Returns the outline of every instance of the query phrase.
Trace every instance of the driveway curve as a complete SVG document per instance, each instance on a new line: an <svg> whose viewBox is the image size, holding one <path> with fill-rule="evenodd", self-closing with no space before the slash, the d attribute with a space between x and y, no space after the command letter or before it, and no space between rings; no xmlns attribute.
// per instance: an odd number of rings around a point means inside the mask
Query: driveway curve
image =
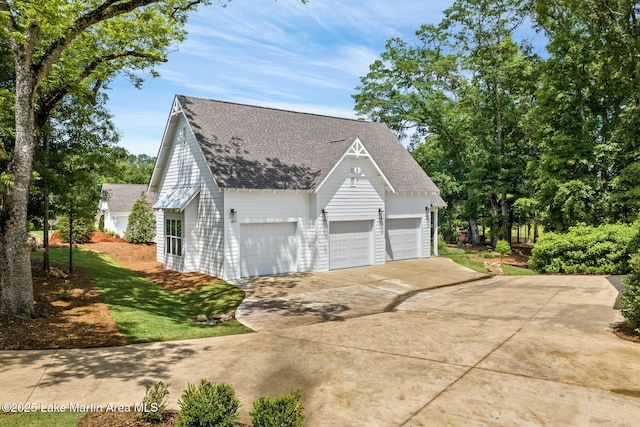
<svg viewBox="0 0 640 427"><path fill-rule="evenodd" d="M532 276L528 277L502 277L431 289L413 294L401 291L410 280L394 283L381 280L380 286L397 286L395 295L410 295L403 301L394 300L396 308L351 316L361 304L341 300L348 308L338 313L340 320L307 322L309 315L286 315L281 323L263 322L264 328L253 334L102 349L0 352L0 402L24 402L36 405L104 404L134 404L144 397L144 385L156 379L171 383L169 407L176 408L182 390L203 378L233 385L242 404L240 421L249 423L250 404L262 394L279 395L299 387L303 395L307 426L542 426L633 426L640 417L640 345L619 339L609 330L612 323L620 320L620 313L613 308L618 291L602 276ZM257 299L259 292L284 292L284 284L272 283L249 293ZM306 295L314 284L289 287L290 295ZM288 318L305 318L301 324L287 326Z"/></svg>
<svg viewBox="0 0 640 427"><path fill-rule="evenodd" d="M461 266L446 258L431 258L391 262L378 266L356 268L315 273L298 273L246 279L233 283L247 292L246 298L236 311L237 319L254 330L259 331L278 330L282 328L320 323L330 321L338 321L390 311L404 299L420 291L468 283L479 280L486 280L488 276Z"/></svg>

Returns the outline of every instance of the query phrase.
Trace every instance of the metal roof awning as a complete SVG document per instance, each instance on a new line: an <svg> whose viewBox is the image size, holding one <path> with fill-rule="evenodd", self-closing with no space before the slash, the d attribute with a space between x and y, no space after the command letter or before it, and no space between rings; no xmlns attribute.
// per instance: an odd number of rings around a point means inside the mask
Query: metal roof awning
<svg viewBox="0 0 640 427"><path fill-rule="evenodd" d="M189 203L193 200L200 190L200 185L192 185L188 186L177 186L172 188L166 193L160 196L157 202L153 206L154 209L165 209L184 210Z"/></svg>

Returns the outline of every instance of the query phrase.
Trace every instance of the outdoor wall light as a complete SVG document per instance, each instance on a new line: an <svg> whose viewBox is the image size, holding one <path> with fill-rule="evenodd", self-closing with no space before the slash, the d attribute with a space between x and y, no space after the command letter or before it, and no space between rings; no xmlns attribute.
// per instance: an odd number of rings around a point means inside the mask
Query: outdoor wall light
<svg viewBox="0 0 640 427"><path fill-rule="evenodd" d="M236 210L232 208L230 211L230 221L233 222L237 222L237 214Z"/></svg>
<svg viewBox="0 0 640 427"><path fill-rule="evenodd" d="M324 209L322 209L322 221L325 222L327 221L327 211Z"/></svg>
<svg viewBox="0 0 640 427"><path fill-rule="evenodd" d="M378 211L379 216L382 217L384 213L384 210L381 208L379 208Z"/></svg>

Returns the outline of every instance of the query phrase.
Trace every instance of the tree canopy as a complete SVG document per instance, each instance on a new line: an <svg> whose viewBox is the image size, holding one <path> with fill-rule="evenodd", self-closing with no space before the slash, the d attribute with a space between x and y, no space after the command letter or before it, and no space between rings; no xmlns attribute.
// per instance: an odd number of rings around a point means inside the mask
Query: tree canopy
<svg viewBox="0 0 640 427"><path fill-rule="evenodd" d="M3 106L1 119L4 130L0 133L2 170L0 174L2 209L0 216L0 257L3 261L0 267L0 312L28 315L32 313L33 299L28 236L26 231L28 198L36 148L40 140L39 136L52 114L68 94L91 100L113 79L116 73L127 76L135 85L141 84L140 70L155 76L154 66L165 61L170 46L184 39L186 21L189 13L208 0L0 0L0 49L2 53L2 70L10 75L0 87ZM6 127L7 121L13 121L13 126Z"/></svg>
<svg viewBox="0 0 640 427"><path fill-rule="evenodd" d="M640 152L637 123L640 118L640 29L637 22L638 5L634 1L620 0L603 3L597 0L457 0L445 13L439 25L424 25L417 32L415 42L392 38L379 59L371 65L369 73L363 77L354 97L358 114L374 120L384 122L400 136L410 138L410 152L438 185L449 205L445 215L450 230L463 224L470 229L473 243L479 242L478 227L480 223L491 226L491 238L510 240L512 224L541 223L549 230L565 230L579 222L590 224L635 220L640 212ZM548 41L545 53L534 54L530 40L517 37L524 24L544 35Z"/></svg>

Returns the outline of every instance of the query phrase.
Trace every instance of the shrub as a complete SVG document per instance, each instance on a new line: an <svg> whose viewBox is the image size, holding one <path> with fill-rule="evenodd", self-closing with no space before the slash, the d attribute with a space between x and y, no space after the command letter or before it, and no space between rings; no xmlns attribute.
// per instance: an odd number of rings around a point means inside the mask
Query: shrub
<svg viewBox="0 0 640 427"><path fill-rule="evenodd" d="M147 201L145 193L142 193L138 199L134 204L128 219L127 227L125 233L125 239L131 243L139 244L152 242L155 236L155 231L156 225L155 216L153 212L151 204Z"/></svg>
<svg viewBox="0 0 640 427"><path fill-rule="evenodd" d="M501 265L502 263L502 259L505 254L507 254L507 255L512 253L510 243L505 240L500 240L496 243L495 250L500 253L501 261Z"/></svg>
<svg viewBox="0 0 640 427"><path fill-rule="evenodd" d="M94 223L93 219L85 218L75 218L73 221L73 243L90 243L94 230ZM59 220L57 231L58 231L58 236L62 242L69 243L69 234L70 230L69 223L69 219L67 215L63 215Z"/></svg>
<svg viewBox="0 0 640 427"><path fill-rule="evenodd" d="M258 400L253 403L253 410L249 413L254 427L302 427L304 419L304 406L301 400L301 393L298 388L290 393L283 395L278 398L273 398L263 395Z"/></svg>
<svg viewBox="0 0 640 427"><path fill-rule="evenodd" d="M142 420L153 423L158 422L163 422L169 393L168 388L170 385L161 381L157 381L151 384L147 384L145 396L142 401L143 411L135 415L137 420Z"/></svg>
<svg viewBox="0 0 640 427"><path fill-rule="evenodd" d="M597 227L581 225L570 228L568 232L564 234L549 232L539 238L533 249L529 264L533 270L543 273L590 274L623 274L629 272L629 265L630 249L637 240L640 231L638 225L607 224Z"/></svg>
<svg viewBox="0 0 640 427"><path fill-rule="evenodd" d="M209 381L202 379L198 386L188 384L187 389L185 389L179 402L180 409L176 423L177 427L196 427L214 426L227 427L236 426L235 422L238 417L238 410L240 403L236 397L232 386L224 383L214 384Z"/></svg>
<svg viewBox="0 0 640 427"><path fill-rule="evenodd" d="M631 272L622 280L626 288L622 294L620 301L622 306L622 313L626 320L626 324L638 334L640 334L640 252L632 256L632 257L629 263Z"/></svg>
<svg viewBox="0 0 640 427"><path fill-rule="evenodd" d="M438 234L438 248L439 254L446 254L448 251L447 243L442 234Z"/></svg>

